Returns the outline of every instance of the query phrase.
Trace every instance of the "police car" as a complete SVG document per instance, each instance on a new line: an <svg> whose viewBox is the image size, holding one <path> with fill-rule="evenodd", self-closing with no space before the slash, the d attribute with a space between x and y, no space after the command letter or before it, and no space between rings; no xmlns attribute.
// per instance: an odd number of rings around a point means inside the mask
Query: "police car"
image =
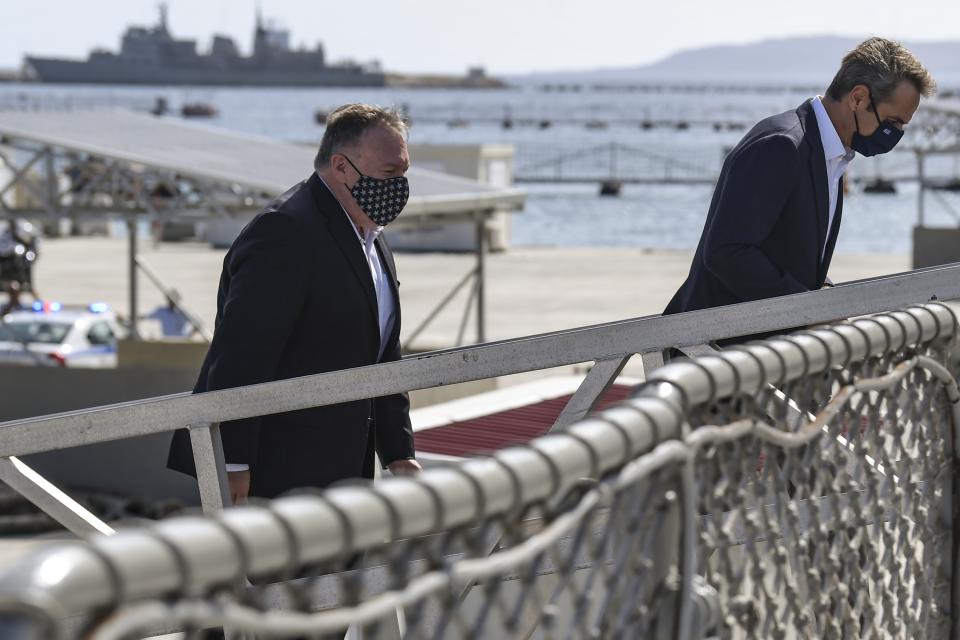
<svg viewBox="0 0 960 640"><path fill-rule="evenodd" d="M120 329L116 316L105 304L97 303L84 307L68 307L56 302L38 302L31 308L13 311L4 316L0 329L0 364L44 365L49 366L95 368L109 368L117 366L117 339Z"/></svg>

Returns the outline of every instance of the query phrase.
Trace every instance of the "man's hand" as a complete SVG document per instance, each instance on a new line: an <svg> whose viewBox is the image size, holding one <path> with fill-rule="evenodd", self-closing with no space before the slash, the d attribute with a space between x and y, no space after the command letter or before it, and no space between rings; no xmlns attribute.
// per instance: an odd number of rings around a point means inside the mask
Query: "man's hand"
<svg viewBox="0 0 960 640"><path fill-rule="evenodd" d="M246 504L250 489L251 479L251 475L249 470L227 472L231 497L232 501L234 505L241 505Z"/></svg>
<svg viewBox="0 0 960 640"><path fill-rule="evenodd" d="M389 464L388 468L393 475L398 476L412 476L420 473L423 469L419 462L414 459L397 460Z"/></svg>

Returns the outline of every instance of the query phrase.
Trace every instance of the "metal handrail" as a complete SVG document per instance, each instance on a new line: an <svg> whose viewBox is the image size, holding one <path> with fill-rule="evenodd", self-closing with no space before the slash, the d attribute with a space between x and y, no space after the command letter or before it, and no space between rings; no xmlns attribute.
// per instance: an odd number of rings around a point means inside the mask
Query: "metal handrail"
<svg viewBox="0 0 960 640"><path fill-rule="evenodd" d="M957 317L943 305L924 306L818 331L791 341L771 341L750 353L735 351L662 368L626 406L606 411L600 419L580 422L564 433L546 435L527 446L504 450L495 457L469 460L457 469L429 469L416 479L398 478L374 487L342 487L329 490L324 497L306 496L283 498L268 506L231 509L216 520L182 516L149 529L124 531L115 538L100 538L91 545L64 545L37 552L0 580L0 608L27 614L29 606L47 610L60 618L178 592L203 593L224 585L246 570L258 576L273 575L393 539L421 536L442 528L452 528L511 509L522 500L530 502L566 492L561 489L585 478L596 479L632 460L633 471L662 467L667 461L690 462L682 441L685 410L741 391L755 393L771 380L787 382L828 370L836 362L855 362L892 353L904 347L957 337ZM692 482L684 485L684 532L679 555L685 602L690 601L696 550L690 535L697 519ZM953 422L960 421L960 396L948 371L938 376L947 387ZM277 548L290 544L289 535L294 536L298 554L278 553ZM800 440L809 435L771 430L778 438ZM689 625L692 610L681 616ZM513 481L525 477L522 488ZM672 440L672 450L661 447ZM56 581L49 579L54 565Z"/></svg>
<svg viewBox="0 0 960 640"><path fill-rule="evenodd" d="M669 316L651 316L473 346L414 355L393 362L199 394L187 393L0 423L0 457L16 456L176 430L191 425L212 424L383 396L397 393L593 361L605 361L681 346L701 344L726 338L786 330L938 300L960 299L960 263L864 280L816 291Z"/></svg>

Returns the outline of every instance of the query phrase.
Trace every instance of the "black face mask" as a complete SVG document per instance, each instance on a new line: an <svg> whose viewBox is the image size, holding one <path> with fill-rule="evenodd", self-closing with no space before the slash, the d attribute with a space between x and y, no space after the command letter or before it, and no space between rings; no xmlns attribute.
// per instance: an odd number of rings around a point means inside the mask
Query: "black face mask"
<svg viewBox="0 0 960 640"><path fill-rule="evenodd" d="M359 175L359 179L351 189L351 193L364 213L376 224L380 226L385 226L397 218L403 209L409 197L409 185L406 177L402 176L385 179L378 179L367 176L360 172L351 160L344 156Z"/></svg>
<svg viewBox="0 0 960 640"><path fill-rule="evenodd" d="M862 155L867 157L886 153L892 150L903 136L903 132L891 120L880 121L878 112L871 95L870 100L871 106L878 122L878 126L875 132L868 136L861 135L859 131L859 124L855 110L854 114L856 129L852 137L851 148Z"/></svg>

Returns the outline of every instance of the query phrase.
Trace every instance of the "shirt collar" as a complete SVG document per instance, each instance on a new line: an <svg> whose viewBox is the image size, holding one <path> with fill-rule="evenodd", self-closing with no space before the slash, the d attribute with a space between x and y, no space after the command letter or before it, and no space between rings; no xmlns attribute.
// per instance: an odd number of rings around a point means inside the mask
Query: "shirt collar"
<svg viewBox="0 0 960 640"><path fill-rule="evenodd" d="M821 96L815 96L812 101L814 111L816 116L817 123L826 160L840 159L849 161L853 158L854 154L853 150L848 150L843 144L822 102Z"/></svg>
<svg viewBox="0 0 960 640"><path fill-rule="evenodd" d="M382 231L384 227L380 226L367 230L365 236L361 236L359 228L354 223L334 192L319 173L315 172L317 176L323 184L334 197L337 201L348 220L351 227L355 232L359 240L363 243L368 245L375 241Z"/></svg>

